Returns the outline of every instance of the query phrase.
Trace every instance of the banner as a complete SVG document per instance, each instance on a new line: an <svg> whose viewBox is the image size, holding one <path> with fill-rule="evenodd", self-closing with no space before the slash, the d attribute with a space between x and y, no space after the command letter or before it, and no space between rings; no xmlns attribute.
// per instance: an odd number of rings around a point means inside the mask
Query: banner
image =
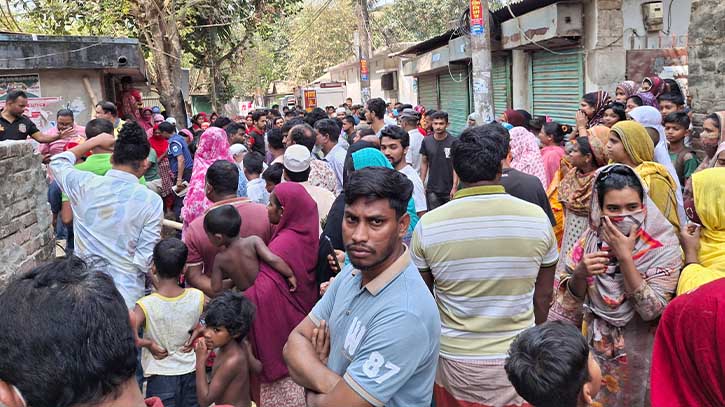
<svg viewBox="0 0 725 407"><path fill-rule="evenodd" d="M365 58L360 60L360 65L361 81L368 81L369 79L369 73L368 62Z"/></svg>
<svg viewBox="0 0 725 407"><path fill-rule="evenodd" d="M484 31L484 26L482 1L486 0L470 0L470 26L472 35L482 35Z"/></svg>
<svg viewBox="0 0 725 407"><path fill-rule="evenodd" d="M304 93L304 100L305 110L308 112L312 111L313 109L317 107L317 94L316 90L305 90Z"/></svg>
<svg viewBox="0 0 725 407"><path fill-rule="evenodd" d="M4 101L7 97L7 93L12 90L21 90L27 93L28 98L38 98L42 96L39 78L39 74L21 74L19 75L4 75L0 76L0 100Z"/></svg>

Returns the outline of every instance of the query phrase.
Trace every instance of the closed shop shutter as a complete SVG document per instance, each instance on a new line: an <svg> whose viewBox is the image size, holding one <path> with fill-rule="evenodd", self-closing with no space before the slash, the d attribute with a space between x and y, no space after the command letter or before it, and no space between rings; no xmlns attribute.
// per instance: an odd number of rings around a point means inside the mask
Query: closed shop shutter
<svg viewBox="0 0 725 407"><path fill-rule="evenodd" d="M437 75L433 74L434 75L424 75L418 77L418 103L426 108L426 110L438 110L438 98Z"/></svg>
<svg viewBox="0 0 725 407"><path fill-rule="evenodd" d="M469 82L468 65L450 65L450 72L447 70L439 74L440 109L448 113L449 117L449 126L448 131L452 134L457 136L465 129L468 115L470 111Z"/></svg>
<svg viewBox="0 0 725 407"><path fill-rule="evenodd" d="M509 56L494 56L492 63L492 81L493 93L494 111L495 117L499 117L512 105L511 78L511 60Z"/></svg>
<svg viewBox="0 0 725 407"><path fill-rule="evenodd" d="M576 51L554 54L544 51L532 54L531 71L531 91L532 115L548 115L556 122L571 124L575 124L575 114L579 107L579 103L584 92L583 79L583 61L582 54Z"/></svg>

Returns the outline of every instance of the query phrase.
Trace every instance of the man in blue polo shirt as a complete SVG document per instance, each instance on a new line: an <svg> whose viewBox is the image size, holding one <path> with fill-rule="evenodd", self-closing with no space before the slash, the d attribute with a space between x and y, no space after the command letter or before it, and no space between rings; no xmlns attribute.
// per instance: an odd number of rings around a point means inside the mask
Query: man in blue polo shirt
<svg viewBox="0 0 725 407"><path fill-rule="evenodd" d="M301 322L290 335L284 353L292 380L307 389L307 405L415 407L430 406L440 338L440 318L434 299L421 278L402 239L408 230L409 218L405 211L413 189L412 183L401 173L381 167L372 167L353 172L345 186L345 215L342 227L344 242L351 264L343 269L306 319Z"/></svg>
<svg viewBox="0 0 725 407"><path fill-rule="evenodd" d="M167 122L163 122L158 125L158 130L163 137L169 140L168 156L172 178L175 182L175 186L179 194L185 187L183 181L189 182L191 178L193 166L193 160L188 146L183 137L176 133L175 126ZM176 196L174 202L173 209L177 221L180 217L181 209L183 205L183 197Z"/></svg>

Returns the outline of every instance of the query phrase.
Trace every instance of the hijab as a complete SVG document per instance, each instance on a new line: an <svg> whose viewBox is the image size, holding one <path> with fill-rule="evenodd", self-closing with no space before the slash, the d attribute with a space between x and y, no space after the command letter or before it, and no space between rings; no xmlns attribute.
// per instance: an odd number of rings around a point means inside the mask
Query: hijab
<svg viewBox="0 0 725 407"><path fill-rule="evenodd" d="M641 106L632 110L629 114L632 119L646 128L653 128L659 133L659 140L654 149L654 161L664 166L674 181L676 188L677 207L678 215L681 224L685 224L686 222L682 192L682 187L679 182L679 178L670 158L665 135L664 128L661 123L662 117L660 111L650 106Z"/></svg>
<svg viewBox="0 0 725 407"><path fill-rule="evenodd" d="M588 120L587 128L590 128L600 124L602 124L602 119L607 107L610 103L611 99L609 95L606 91L601 90L594 93L596 98L596 102L594 106L594 113L592 117Z"/></svg>
<svg viewBox="0 0 725 407"><path fill-rule="evenodd" d="M169 145L169 141L162 136L157 134L158 128L158 124L154 124L152 131L152 135L148 139L152 149L156 152L158 158L167 152Z"/></svg>
<svg viewBox="0 0 725 407"><path fill-rule="evenodd" d="M712 168L694 173L692 177L693 199L693 208L688 208L688 215L702 225L700 232L700 246L698 254L699 263L690 265L683 271L678 288L678 294L687 292L718 278L725 277L725 168ZM694 209L694 213L690 213L689 209Z"/></svg>
<svg viewBox="0 0 725 407"><path fill-rule="evenodd" d="M545 191L548 185L546 172L536 136L523 127L515 127L509 131L510 137L511 163L511 167L517 170L537 177L542 183Z"/></svg>
<svg viewBox="0 0 725 407"><path fill-rule="evenodd" d="M710 168L715 168L716 164L717 164L717 160L719 156L722 152L725 152L725 142L722 142L717 149L713 158L709 164L710 164Z"/></svg>
<svg viewBox="0 0 725 407"><path fill-rule="evenodd" d="M642 92L635 95L633 95L638 97L642 100L643 106L650 106L656 108L654 109L659 109L659 105L655 96L648 92Z"/></svg>
<svg viewBox="0 0 725 407"><path fill-rule="evenodd" d="M195 155L191 180L189 184L184 202L184 206L181 212L185 227L204 212L213 203L206 198L205 188L205 179L207 170L216 160L225 160L236 164L232 156L229 151L229 144L226 133L223 129L216 127L209 127L201 136Z"/></svg>
<svg viewBox="0 0 725 407"><path fill-rule="evenodd" d="M598 170L592 189L589 219L589 227L582 236L579 242L574 245L566 260L567 271L571 273L586 254L600 251L602 218L602 211L598 196L597 181L602 179L615 169L628 172L636 177L643 190L642 202L643 210L632 215L641 225L637 231L638 236L632 254L635 266L645 281L658 292L670 292L674 293L682 263L680 245L677 235L673 227L649 198L646 185L629 166L621 164L612 164ZM623 328L634 316L636 312L625 290L623 274L618 265L610 265L607 272L593 277L587 290L588 306L593 313L611 325Z"/></svg>
<svg viewBox="0 0 725 407"><path fill-rule="evenodd" d="M629 80L628 81L624 81L618 84L616 88L622 90L626 96L626 98L628 98L636 94L639 88L639 86L636 82Z"/></svg>
<svg viewBox="0 0 725 407"><path fill-rule="evenodd" d="M368 167L383 167L391 169L394 169L392 165L387 158L383 155L381 151L375 148L365 148L351 154L355 170L359 170ZM410 219L409 231L413 231L419 219L415 210L415 203L411 195L407 208L407 212L410 216L411 220Z"/></svg>
<svg viewBox="0 0 725 407"><path fill-rule="evenodd" d="M652 84L649 90L642 93L648 93L652 94L655 99L663 93L665 88L665 84L664 80L657 76L648 77L644 78L643 83L648 82Z"/></svg>
<svg viewBox="0 0 725 407"><path fill-rule="evenodd" d="M559 186L559 200L569 211L578 216L588 216L591 202L592 187L596 173L596 170L586 174L580 173L577 168L572 167L565 174ZM603 125L599 125L587 130L588 135L586 136L593 154L595 168L599 166L597 163L602 164L607 162L606 147L608 140L610 129Z"/></svg>
<svg viewBox="0 0 725 407"><path fill-rule="evenodd" d="M721 279L703 286L691 293L678 297L666 307L658 326L653 347L651 375L651 401L653 406L725 406L725 387L722 382L725 375L725 341L721 340L725 332L725 280Z"/></svg>
<svg viewBox="0 0 725 407"><path fill-rule="evenodd" d="M524 115L520 112L512 109L509 109L504 112L506 119L506 123L508 123L514 127L525 126L525 119Z"/></svg>

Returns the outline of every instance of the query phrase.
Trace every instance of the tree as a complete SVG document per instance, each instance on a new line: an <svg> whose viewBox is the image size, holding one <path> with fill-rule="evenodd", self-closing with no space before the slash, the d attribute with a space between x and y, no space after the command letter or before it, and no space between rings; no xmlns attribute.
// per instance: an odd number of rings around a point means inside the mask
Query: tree
<svg viewBox="0 0 725 407"><path fill-rule="evenodd" d="M374 46L378 47L384 45L389 46L397 42L412 41L422 41L445 32L449 29L449 23L460 21L462 13L468 8L468 1L462 0L430 0L423 2L416 0L396 0L393 4L382 7L371 12L371 28Z"/></svg>

